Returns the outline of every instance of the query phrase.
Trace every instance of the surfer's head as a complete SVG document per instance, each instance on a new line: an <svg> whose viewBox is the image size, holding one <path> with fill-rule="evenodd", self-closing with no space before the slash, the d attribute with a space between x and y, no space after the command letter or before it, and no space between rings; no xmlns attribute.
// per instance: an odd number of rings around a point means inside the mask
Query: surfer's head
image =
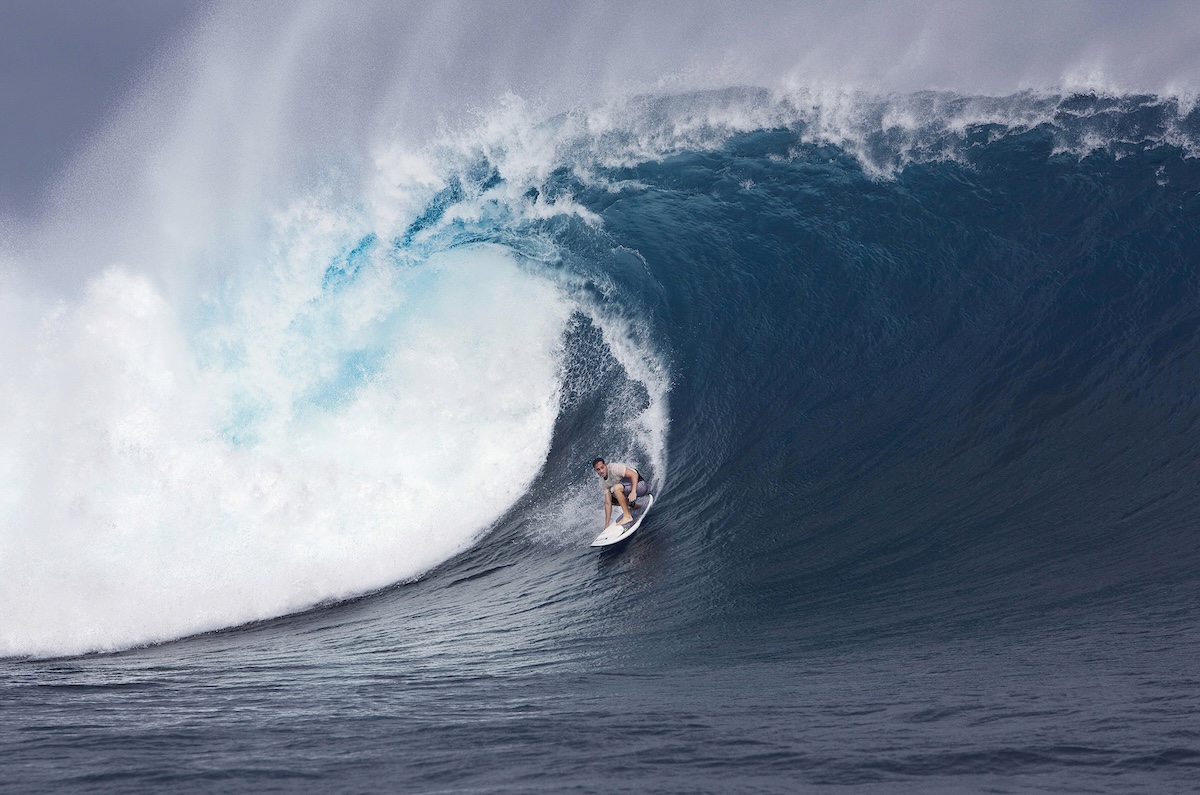
<svg viewBox="0 0 1200 795"><path fill-rule="evenodd" d="M608 477L607 465L604 459L600 457L598 457L593 460L592 465L595 472L603 479Z"/></svg>

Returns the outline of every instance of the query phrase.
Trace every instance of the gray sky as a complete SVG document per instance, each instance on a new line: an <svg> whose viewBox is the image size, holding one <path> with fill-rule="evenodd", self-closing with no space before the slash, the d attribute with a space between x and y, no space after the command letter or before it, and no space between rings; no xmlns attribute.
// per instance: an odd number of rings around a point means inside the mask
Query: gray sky
<svg viewBox="0 0 1200 795"><path fill-rule="evenodd" d="M104 121L157 50L195 16L205 0L0 0L0 214L27 214L36 204L43 185Z"/></svg>
<svg viewBox="0 0 1200 795"><path fill-rule="evenodd" d="M0 0L0 218L36 215L46 191L74 154L101 134L154 58L200 19L209 23L175 71L143 113L151 123L122 127L127 138L151 130L156 116L183 113L202 136L206 125L275 108L275 97L292 109L306 135L329 126L328 139L368 126L385 127L395 119L442 114L488 102L503 89L568 103L610 92L648 87L664 75L685 77L680 86L731 83L836 85L902 91L930 88L997 94L1038 87L1073 90L1102 84L1120 90L1191 92L1200 91L1200 3L1189 0L1096 0L966 2L962 0L833 0L732 2L511 0L354 1L320 4L259 1L229 4L213 15L208 0ZM208 75L188 85L191 70ZM254 129L273 134L265 122ZM178 87L192 92L172 98Z"/></svg>

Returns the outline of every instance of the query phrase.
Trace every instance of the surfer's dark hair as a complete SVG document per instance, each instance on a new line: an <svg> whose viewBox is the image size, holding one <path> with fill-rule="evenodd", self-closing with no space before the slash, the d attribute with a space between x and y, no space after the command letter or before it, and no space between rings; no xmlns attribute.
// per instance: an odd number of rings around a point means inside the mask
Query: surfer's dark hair
<svg viewBox="0 0 1200 795"><path fill-rule="evenodd" d="M592 465L593 469L598 464L605 464L607 463L602 457L598 457L593 460Z"/></svg>

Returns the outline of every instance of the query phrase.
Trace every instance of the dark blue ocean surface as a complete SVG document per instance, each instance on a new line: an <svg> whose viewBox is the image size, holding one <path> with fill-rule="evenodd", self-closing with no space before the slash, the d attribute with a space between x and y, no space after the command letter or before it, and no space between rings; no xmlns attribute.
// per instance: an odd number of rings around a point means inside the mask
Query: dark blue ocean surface
<svg viewBox="0 0 1200 795"><path fill-rule="evenodd" d="M644 527L616 551L596 554L587 532L564 544L540 531L538 510L571 489L591 488L590 458L638 443L612 416L642 411L650 397L627 380L597 325L580 315L565 340L567 388L546 462L528 494L474 547L409 584L300 614L110 655L0 661L0 790L16 792L807 792L1191 792L1200 778L1200 279L1200 162L1190 155L1200 116L1154 98L1050 98L1052 121L1016 127L982 123L905 142L865 137L859 147L820 140L802 120L641 162L597 163L587 176L565 165L529 191L529 202L569 196L601 220L563 216L447 231L457 245L495 242L522 251L549 239L583 301L642 321L643 344L667 362L671 378L665 473L648 471L658 496ZM460 183L432 202L422 224L433 224L473 189ZM485 190L501 179L483 164L473 177ZM350 255L332 281L355 278Z"/></svg>

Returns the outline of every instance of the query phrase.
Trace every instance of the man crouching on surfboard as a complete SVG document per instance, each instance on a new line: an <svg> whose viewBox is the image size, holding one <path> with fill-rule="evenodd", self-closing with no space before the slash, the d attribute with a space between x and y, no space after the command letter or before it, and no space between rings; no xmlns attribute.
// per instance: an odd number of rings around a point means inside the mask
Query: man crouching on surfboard
<svg viewBox="0 0 1200 795"><path fill-rule="evenodd" d="M634 520L630 512L630 505L636 506L637 498L646 495L648 491L648 484L632 466L622 463L607 464L603 458L597 457L593 462L593 469L601 479L604 492L605 527L609 526L612 513L612 505L614 496L622 511L622 517L618 524L628 524Z"/></svg>

